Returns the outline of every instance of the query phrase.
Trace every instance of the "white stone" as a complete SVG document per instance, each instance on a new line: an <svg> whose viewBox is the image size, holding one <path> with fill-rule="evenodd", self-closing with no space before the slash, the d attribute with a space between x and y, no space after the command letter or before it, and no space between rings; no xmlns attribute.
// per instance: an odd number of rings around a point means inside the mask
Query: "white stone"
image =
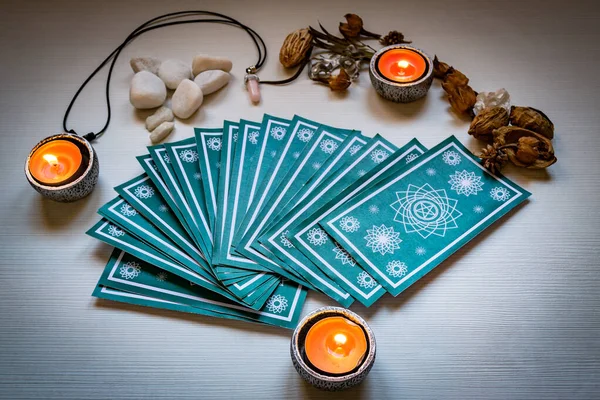
<svg viewBox="0 0 600 400"><path fill-rule="evenodd" d="M203 94L199 86L189 79L185 79L179 85L173 95L171 100L173 113L179 118L186 119L190 117L200 106L203 100Z"/></svg>
<svg viewBox="0 0 600 400"><path fill-rule="evenodd" d="M481 92L477 95L476 102L473 108L474 114L476 115L484 109L494 107L502 107L506 109L509 115L511 106L509 93L503 88L493 92Z"/></svg>
<svg viewBox="0 0 600 400"><path fill-rule="evenodd" d="M193 58L192 67L192 72L195 77L202 72L209 70L220 70L228 72L232 69L232 63L229 59L222 57L216 57L203 54L199 54Z"/></svg>
<svg viewBox="0 0 600 400"><path fill-rule="evenodd" d="M200 73L195 77L194 82L199 86L202 91L203 95L207 95L212 93L218 90L227 85L230 79L230 73L219 70L209 70Z"/></svg>
<svg viewBox="0 0 600 400"><path fill-rule="evenodd" d="M138 57L130 59L130 65L135 73L142 71L148 71L154 74L158 74L158 71L161 64L161 60L151 57Z"/></svg>
<svg viewBox="0 0 600 400"><path fill-rule="evenodd" d="M153 144L161 141L165 139L173 131L174 127L174 123L166 121L156 127L150 134L150 138Z"/></svg>
<svg viewBox="0 0 600 400"><path fill-rule="evenodd" d="M151 116L147 117L146 122L146 129L151 132L157 127L164 122L169 122L174 120L174 116L172 110L166 106L162 106Z"/></svg>
<svg viewBox="0 0 600 400"><path fill-rule="evenodd" d="M162 105L166 98L167 92L164 82L155 75L147 71L140 71L133 76L130 87L130 101L133 106L138 109L146 109L158 107Z"/></svg>
<svg viewBox="0 0 600 400"><path fill-rule="evenodd" d="M176 89L181 82L185 79L191 79L191 71L189 66L185 63L179 60L172 59L168 59L161 63L160 67L158 71L158 75L164 82L169 89Z"/></svg>

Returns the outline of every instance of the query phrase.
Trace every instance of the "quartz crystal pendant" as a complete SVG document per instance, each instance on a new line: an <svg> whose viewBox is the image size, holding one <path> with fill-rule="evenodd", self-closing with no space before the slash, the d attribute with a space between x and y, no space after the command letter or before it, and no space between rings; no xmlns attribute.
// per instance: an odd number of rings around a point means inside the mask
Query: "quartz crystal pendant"
<svg viewBox="0 0 600 400"><path fill-rule="evenodd" d="M244 80L250 99L253 104L258 104L261 99L259 87L259 80L258 76L254 73L257 69L250 67L246 70L247 74L245 76Z"/></svg>

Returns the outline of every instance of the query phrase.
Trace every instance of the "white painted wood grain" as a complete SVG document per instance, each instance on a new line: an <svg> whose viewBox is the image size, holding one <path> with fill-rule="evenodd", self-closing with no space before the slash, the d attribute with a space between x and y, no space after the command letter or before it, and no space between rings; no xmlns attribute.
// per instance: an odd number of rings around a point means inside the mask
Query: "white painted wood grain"
<svg viewBox="0 0 600 400"><path fill-rule="evenodd" d="M267 398L582 399L598 398L600 375L599 177L600 127L598 64L600 60L599 8L596 1L370 1L328 1L278 2L259 0L251 2L2 1L0 16L0 183L0 398L11 398L158 398ZM360 13L370 31L402 30L418 46L460 68L470 77L475 90L508 89L516 103L541 108L555 120L558 163L546 172L508 169L507 175L533 193L532 200L484 233L399 297L386 296L369 310L357 305L353 309L367 318L376 333L379 351L375 367L364 385L351 392L333 395L312 390L299 379L288 358L290 331L95 301L90 295L111 249L83 234L96 219L95 210L115 195L111 188L141 171L135 159L149 143L143 123L144 113L136 113L128 103L129 57L142 55L189 60L198 52L227 56L234 60L234 79L224 90L207 98L201 112L177 126L172 140L189 137L193 126L217 127L225 119L259 119L264 112L290 117L295 113L336 126L356 128L369 135L379 132L399 146L414 136L430 147L453 133L474 151L480 146L466 134L467 123L452 115L437 83L425 100L409 105L390 104L376 96L365 72L346 95L337 95L305 78L287 87L262 87L264 101L252 108L241 88L244 69L255 62L255 52L243 32L224 26L191 26L167 28L144 35L126 49L117 65L111 90L113 121L106 135L95 144L101 160L101 180L92 197L70 206L46 202L27 186L22 170L27 152L39 138L58 132L65 107L82 80L136 25L159 14L183 9L208 9L235 16L264 35L271 55L260 76L267 79L287 76L277 61L278 49L288 31L320 22L333 30L346 12ZM81 132L98 129L104 120L103 79L94 80L74 109L71 125ZM311 292L303 312L331 303L326 297Z"/></svg>

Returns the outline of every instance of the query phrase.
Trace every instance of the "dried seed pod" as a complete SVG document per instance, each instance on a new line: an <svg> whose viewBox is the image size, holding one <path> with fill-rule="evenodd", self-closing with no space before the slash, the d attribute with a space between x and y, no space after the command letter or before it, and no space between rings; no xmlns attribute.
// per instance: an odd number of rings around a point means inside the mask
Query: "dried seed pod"
<svg viewBox="0 0 600 400"><path fill-rule="evenodd" d="M305 58L312 45L312 35L308 29L304 28L295 31L289 34L284 41L280 51L279 58L280 62L284 67L289 68L299 65Z"/></svg>
<svg viewBox="0 0 600 400"><path fill-rule="evenodd" d="M363 28L363 21L358 15L354 14L347 14L344 16L348 22L344 23L340 22L339 26L339 30L342 35L347 38L358 38Z"/></svg>
<svg viewBox="0 0 600 400"><path fill-rule="evenodd" d="M333 76L329 78L328 83L329 86L332 91L342 91L347 89L351 84L351 80L345 69L341 68L337 76Z"/></svg>
<svg viewBox="0 0 600 400"><path fill-rule="evenodd" d="M452 67L445 63L438 60L437 55L434 58L433 62L434 68L434 77L438 78L439 79L443 79Z"/></svg>
<svg viewBox="0 0 600 400"><path fill-rule="evenodd" d="M546 168L553 164L557 161L551 141L544 136L530 130L514 126L506 126L494 130L494 143L498 145L507 155L510 161L517 166L535 169L539 169Z"/></svg>
<svg viewBox="0 0 600 400"><path fill-rule="evenodd" d="M482 160L482 165L491 172L495 173L500 171L508 161L508 157L504 151L499 144L492 144L483 149L479 156Z"/></svg>
<svg viewBox="0 0 600 400"><path fill-rule="evenodd" d="M453 84L459 86L468 84L469 80L463 73L453 67L449 67L446 74L444 78L444 82L452 83Z"/></svg>
<svg viewBox="0 0 600 400"><path fill-rule="evenodd" d="M390 31L389 33L380 39L380 43L385 46L387 46L397 44L405 44L412 43L411 41L407 41L402 33L397 31Z"/></svg>
<svg viewBox="0 0 600 400"><path fill-rule="evenodd" d="M511 107L510 122L513 125L539 133L549 139L553 139L554 135L554 126L550 119L541 111L530 107L520 107L515 106Z"/></svg>
<svg viewBox="0 0 600 400"><path fill-rule="evenodd" d="M494 130L503 126L507 126L509 122L509 115L505 108L501 107L493 107L491 108L487 108L481 111L473 120L468 131L469 134L480 140L489 141L493 141L493 132Z"/></svg>
<svg viewBox="0 0 600 400"><path fill-rule="evenodd" d="M468 85L455 85L449 82L443 82L442 87L447 94L452 108L458 113L468 115L472 117L474 116L473 111L473 107L476 101L477 93Z"/></svg>

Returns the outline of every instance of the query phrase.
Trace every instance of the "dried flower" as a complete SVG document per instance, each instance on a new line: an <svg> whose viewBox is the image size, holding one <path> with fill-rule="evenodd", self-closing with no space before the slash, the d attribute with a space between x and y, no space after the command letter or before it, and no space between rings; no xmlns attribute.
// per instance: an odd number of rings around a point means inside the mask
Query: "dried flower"
<svg viewBox="0 0 600 400"><path fill-rule="evenodd" d="M510 122L512 125L531 130L544 136L549 139L554 138L554 126L550 119L541 111L530 107L522 107L512 106L510 114Z"/></svg>
<svg viewBox="0 0 600 400"><path fill-rule="evenodd" d="M468 85L456 85L450 82L443 81L442 87L448 95L449 101L452 107L457 113L473 116L473 105L475 104L477 93Z"/></svg>
<svg viewBox="0 0 600 400"><path fill-rule="evenodd" d="M498 128L508 125L509 121L509 115L505 108L499 107L494 107L490 108L487 108L480 112L473 120L468 131L469 134L480 140L489 141L493 141L493 131Z"/></svg>
<svg viewBox="0 0 600 400"><path fill-rule="evenodd" d="M396 44L405 44L412 43L412 41L409 41L405 40L404 35L400 32L393 30L395 31L391 31L386 35L380 39L380 43L385 46L395 45Z"/></svg>
<svg viewBox="0 0 600 400"><path fill-rule="evenodd" d="M345 23L340 22L339 27L339 31L345 38L350 39L358 39L361 35L376 38L376 39L380 38L380 35L365 30L363 26L363 21L361 17L355 14L348 13L344 16L347 22Z"/></svg>
<svg viewBox="0 0 600 400"><path fill-rule="evenodd" d="M333 91L342 91L347 89L351 85L351 81L350 77L347 73L344 68L340 68L338 76L331 76L328 81L329 88Z"/></svg>
<svg viewBox="0 0 600 400"><path fill-rule="evenodd" d="M479 157L482 159L482 165L491 172L495 173L500 171L508 161L508 157L504 151L499 144L492 144L483 149Z"/></svg>
<svg viewBox="0 0 600 400"><path fill-rule="evenodd" d="M437 55L434 58L433 62L434 68L434 77L441 79L443 79L452 67L445 63L438 60Z"/></svg>
<svg viewBox="0 0 600 400"><path fill-rule="evenodd" d="M279 60L284 67L289 68L299 65L303 61L311 47L313 37L308 29L304 28L295 31L289 34L284 41L279 54Z"/></svg>
<svg viewBox="0 0 600 400"><path fill-rule="evenodd" d="M458 86L466 85L469 83L469 79L461 72L453 67L449 67L446 74L444 78L444 82L448 82Z"/></svg>
<svg viewBox="0 0 600 400"><path fill-rule="evenodd" d="M517 166L535 169L546 168L553 164L557 161L551 141L544 136L530 130L514 126L507 126L494 130L494 143L501 147L507 155L510 161Z"/></svg>

